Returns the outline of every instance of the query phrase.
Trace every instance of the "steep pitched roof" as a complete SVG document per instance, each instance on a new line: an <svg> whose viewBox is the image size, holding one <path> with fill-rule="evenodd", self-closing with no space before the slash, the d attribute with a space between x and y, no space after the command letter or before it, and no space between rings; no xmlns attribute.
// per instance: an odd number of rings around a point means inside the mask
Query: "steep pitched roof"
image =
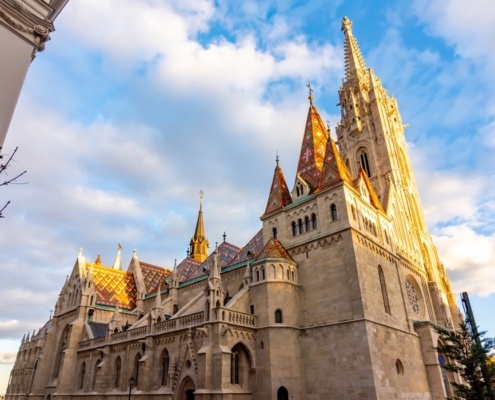
<svg viewBox="0 0 495 400"><path fill-rule="evenodd" d="M321 178L319 185L319 190L324 189L333 185L336 183L344 181L352 185L352 177L341 156L332 138L330 137L327 143L326 152L323 167Z"/></svg>
<svg viewBox="0 0 495 400"><path fill-rule="evenodd" d="M313 192L318 187L324 162L326 148L328 137L328 132L316 108L312 103L312 96L309 97L311 102L308 113L305 130L303 137L297 170L297 174L309 185Z"/></svg>
<svg viewBox="0 0 495 400"><path fill-rule="evenodd" d="M242 249L228 264L231 265L244 261L260 253L263 248L263 231L261 228L246 245Z"/></svg>
<svg viewBox="0 0 495 400"><path fill-rule="evenodd" d="M271 238L266 244L260 253L256 256L255 261L270 258L279 258L286 259L293 262L295 261L292 258L288 253L283 246L277 239Z"/></svg>
<svg viewBox="0 0 495 400"><path fill-rule="evenodd" d="M171 273L171 271L167 269L147 263L140 261L140 265L146 289L146 293L152 293L157 291L161 287L166 286L166 280Z"/></svg>
<svg viewBox="0 0 495 400"><path fill-rule="evenodd" d="M240 248L230 243L226 242L222 242L217 248L217 252L218 262L221 269L229 265L229 261L237 254L240 252ZM215 254L213 252L197 270L195 274L188 278L192 278L201 275L205 273L205 271L210 271L213 265L214 261Z"/></svg>
<svg viewBox="0 0 495 400"><path fill-rule="evenodd" d="M376 208L382 211L384 211L383 207L366 173L363 169L360 169L358 173L358 177L357 181L362 180L363 180L369 193L369 200L372 205Z"/></svg>
<svg viewBox="0 0 495 400"><path fill-rule="evenodd" d="M292 199L285 180L284 174L281 167L279 165L278 158L277 156L277 160L273 178L269 195L265 211L263 215L265 215L277 210L281 209L291 203L292 203Z"/></svg>
<svg viewBox="0 0 495 400"><path fill-rule="evenodd" d="M201 264L202 263L198 261L191 258L185 258L184 260L180 262L177 266L177 277L180 283L181 282L186 281Z"/></svg>
<svg viewBox="0 0 495 400"><path fill-rule="evenodd" d="M190 258L184 259L177 267L179 281L183 282L201 275L207 274L204 272L210 269L213 264L214 258L214 252L208 256L208 258L202 263ZM226 266L230 265L229 261L233 259L241 250L239 247L227 242L223 242L217 247L218 257L218 261L221 268L225 268Z"/></svg>
<svg viewBox="0 0 495 400"><path fill-rule="evenodd" d="M86 262L86 271L92 269L92 273L96 296L96 303L102 305L113 306L118 302L122 308L129 309L133 309L136 305L135 301L136 297L136 286L132 273L123 271L100 265L95 265L89 262Z"/></svg>

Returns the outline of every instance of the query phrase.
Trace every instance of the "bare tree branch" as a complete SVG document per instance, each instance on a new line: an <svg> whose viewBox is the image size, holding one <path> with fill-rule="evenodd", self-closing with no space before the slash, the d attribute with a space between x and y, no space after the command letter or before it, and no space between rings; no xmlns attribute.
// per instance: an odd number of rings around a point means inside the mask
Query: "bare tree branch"
<svg viewBox="0 0 495 400"><path fill-rule="evenodd" d="M0 174L6 170L9 166L9 165L13 159L14 156L18 149L18 147L16 147L14 151L5 164L0 164Z"/></svg>
<svg viewBox="0 0 495 400"><path fill-rule="evenodd" d="M23 175L28 171L24 171L15 177L9 180L5 181L2 183L0 183L0 187L1 186L7 185L12 183L13 184L27 184L27 182L15 182L15 180L19 178L19 177Z"/></svg>
<svg viewBox="0 0 495 400"><path fill-rule="evenodd" d="M10 201L8 201L5 205L0 211L0 218L4 218L3 214L2 213L5 209L10 203Z"/></svg>
<svg viewBox="0 0 495 400"><path fill-rule="evenodd" d="M18 149L18 147L17 146L11 155L5 163L1 164L0 165L0 174L5 173L6 173L7 168L8 169L12 162L15 162L14 157ZM3 183L0 183L0 186L5 186L11 184L25 184L28 182L17 182L17 178L18 179L28 171L25 171L21 173L10 179L5 180ZM3 212L10 203L10 199L0 210L0 218L4 218L3 213L2 215ZM4 157L0 155L0 159L1 161Z"/></svg>

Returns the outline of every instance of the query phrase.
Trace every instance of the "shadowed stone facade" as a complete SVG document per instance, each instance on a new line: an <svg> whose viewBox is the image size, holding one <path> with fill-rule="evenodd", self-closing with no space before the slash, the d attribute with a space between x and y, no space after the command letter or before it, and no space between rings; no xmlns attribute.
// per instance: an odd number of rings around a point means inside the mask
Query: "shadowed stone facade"
<svg viewBox="0 0 495 400"><path fill-rule="evenodd" d="M9 384L7 399L60 399L126 399L130 391L133 399L323 400L364 399L438 400L445 398L450 389L434 348L439 340L433 326L455 327L458 323L458 312L445 271L426 227L407 150L396 100L388 97L378 78L367 68L351 30L351 22L344 17L342 28L345 39L346 76L339 93L342 112L335 143L313 103L312 89L295 182L291 193L278 159L260 231L242 249L224 241L209 256L201 206L188 257L170 271L142 262L135 252L126 271L122 271L120 246L112 268L86 260L81 251L61 292L53 317L37 332L23 338Z"/></svg>

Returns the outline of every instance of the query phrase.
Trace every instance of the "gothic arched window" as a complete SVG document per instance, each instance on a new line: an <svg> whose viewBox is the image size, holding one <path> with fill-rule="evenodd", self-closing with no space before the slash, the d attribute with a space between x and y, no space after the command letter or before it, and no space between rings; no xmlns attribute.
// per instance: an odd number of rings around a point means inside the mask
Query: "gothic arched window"
<svg viewBox="0 0 495 400"><path fill-rule="evenodd" d="M277 229L275 226L272 230L272 234L274 239L277 239Z"/></svg>
<svg viewBox="0 0 495 400"><path fill-rule="evenodd" d="M138 388L139 386L139 370L140 368L139 361L141 358L141 356L138 352L135 357L134 359L133 376L135 379L135 387Z"/></svg>
<svg viewBox="0 0 495 400"><path fill-rule="evenodd" d="M305 219L305 229L306 231L310 231L311 230L310 221L308 216L306 216Z"/></svg>
<svg viewBox="0 0 495 400"><path fill-rule="evenodd" d="M83 390L84 386L84 383L86 371L86 365L84 361L81 366L80 372L79 389L82 390Z"/></svg>
<svg viewBox="0 0 495 400"><path fill-rule="evenodd" d="M118 356L115 362L115 377L114 386L115 388L119 388L120 384L121 366L121 358L119 357Z"/></svg>
<svg viewBox="0 0 495 400"><path fill-rule="evenodd" d="M250 356L248 350L241 343L237 343L231 350L231 384L235 384L240 385L243 389L250 390L250 377L251 365Z"/></svg>
<svg viewBox="0 0 495 400"><path fill-rule="evenodd" d="M312 225L312 229L316 229L317 227L317 218L315 213L313 213L311 217Z"/></svg>
<svg viewBox="0 0 495 400"><path fill-rule="evenodd" d="M337 209L335 204L331 204L331 206L330 208L332 221L338 220L337 219Z"/></svg>
<svg viewBox="0 0 495 400"><path fill-rule="evenodd" d="M91 388L94 391L96 388L96 384L98 372L98 366L101 362L101 359L98 359L95 364L93 378Z"/></svg>
<svg viewBox="0 0 495 400"><path fill-rule="evenodd" d="M168 350L164 349L162 354L161 361L162 368L161 373L161 384L162 386L167 385L167 381L169 366L169 355Z"/></svg>
<svg viewBox="0 0 495 400"><path fill-rule="evenodd" d="M275 312L275 323L282 323L283 321L282 311L279 309L278 308Z"/></svg>
<svg viewBox="0 0 495 400"><path fill-rule="evenodd" d="M365 150L362 150L359 155L361 167L366 173L368 177L371 177L371 171L368 156Z"/></svg>
<svg viewBox="0 0 495 400"><path fill-rule="evenodd" d="M389 301L388 296L385 279L382 267L379 264L378 268L378 272L380 283L385 312L388 314L391 314Z"/></svg>
<svg viewBox="0 0 495 400"><path fill-rule="evenodd" d="M238 384L240 383L239 376L239 362L240 356L236 348L235 347L232 351L231 356L231 383L234 384Z"/></svg>
<svg viewBox="0 0 495 400"><path fill-rule="evenodd" d="M298 222L299 234L302 234L304 232L303 223L301 219L299 219Z"/></svg>
<svg viewBox="0 0 495 400"><path fill-rule="evenodd" d="M296 222L293 221L291 224L292 226L292 232L293 236L296 236L297 234L297 227Z"/></svg>

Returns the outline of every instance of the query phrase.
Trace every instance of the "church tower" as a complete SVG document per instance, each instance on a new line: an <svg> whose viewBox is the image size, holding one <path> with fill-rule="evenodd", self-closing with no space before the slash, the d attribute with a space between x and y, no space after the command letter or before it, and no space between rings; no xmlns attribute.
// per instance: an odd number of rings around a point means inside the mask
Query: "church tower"
<svg viewBox="0 0 495 400"><path fill-rule="evenodd" d="M203 190L200 193L200 206L195 232L190 242L189 257L193 259L200 262L204 262L208 256L208 250L209 244L205 234L203 219L202 205L203 199Z"/></svg>
<svg viewBox="0 0 495 400"><path fill-rule="evenodd" d="M429 351L436 346L434 324L450 327L456 326L457 310L450 286L425 222L407 150L404 131L396 100L388 96L379 79L366 65L352 32L350 19L344 18L343 24L346 75L340 90L341 121L337 125L337 144L332 138L314 104L312 90L309 86L309 106L294 185L291 192L287 189L281 167L277 164L265 212L262 217L264 242L275 235L298 265L301 308L299 325L303 330L300 345L306 380L306 392L338 399L367 398L371 399L400 398L407 395L420 399L431 399L431 395L445 397L448 389L442 382L442 371L434 352ZM321 349L326 349L328 355L321 355ZM318 376L326 376L325 383Z"/></svg>
<svg viewBox="0 0 495 400"><path fill-rule="evenodd" d="M426 272L428 281L439 283L442 300L450 305L453 314L457 314L455 301L443 267L439 261L426 224L410 160L408 154L404 132L404 128L396 99L389 97L380 80L371 68L367 68L356 39L352 33L350 20L345 16L341 24L344 35L344 45L346 74L339 92L341 112L341 120L337 126L337 134L340 151L353 177L357 176L361 170L367 175L385 210L393 219L396 249L399 253L421 259L423 264L421 268Z"/></svg>

